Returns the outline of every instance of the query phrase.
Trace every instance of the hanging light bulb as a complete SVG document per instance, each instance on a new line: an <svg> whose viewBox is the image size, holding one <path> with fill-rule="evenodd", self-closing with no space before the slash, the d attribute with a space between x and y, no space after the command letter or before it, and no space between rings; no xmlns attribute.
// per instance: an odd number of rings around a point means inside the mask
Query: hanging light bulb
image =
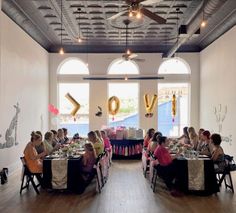
<svg viewBox="0 0 236 213"><path fill-rule="evenodd" d="M131 9L129 12L129 17L133 17L133 13Z"/></svg>
<svg viewBox="0 0 236 213"><path fill-rule="evenodd" d="M63 23L62 14L62 0L61 1L61 28L60 41L61 47L59 51L59 54L62 55L64 54L64 50L62 44L62 25L63 27L62 21Z"/></svg>
<svg viewBox="0 0 236 213"><path fill-rule="evenodd" d="M59 54L62 55L64 54L64 49L61 47L59 51Z"/></svg>
<svg viewBox="0 0 236 213"><path fill-rule="evenodd" d="M140 11L138 11L136 15L137 20L138 19L141 19L142 17L142 15Z"/></svg>
<svg viewBox="0 0 236 213"><path fill-rule="evenodd" d="M82 41L82 40L79 36L78 38L78 42L81 43Z"/></svg>
<svg viewBox="0 0 236 213"><path fill-rule="evenodd" d="M129 55L131 54L131 51L128 49L127 48L126 54Z"/></svg>
<svg viewBox="0 0 236 213"><path fill-rule="evenodd" d="M201 25L201 26L203 29L206 25L206 21L204 20L202 20Z"/></svg>

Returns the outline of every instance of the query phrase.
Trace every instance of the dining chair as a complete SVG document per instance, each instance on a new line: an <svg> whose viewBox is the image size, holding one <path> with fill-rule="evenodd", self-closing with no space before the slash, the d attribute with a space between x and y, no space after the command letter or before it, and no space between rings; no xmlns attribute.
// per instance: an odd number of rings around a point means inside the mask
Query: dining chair
<svg viewBox="0 0 236 213"><path fill-rule="evenodd" d="M216 176L217 176L217 180L219 187L221 187L223 180L224 182L226 190L227 188L231 189L231 190L234 194L234 188L232 179L231 174L230 164L227 161L226 164L223 170L215 170Z"/></svg>
<svg viewBox="0 0 236 213"><path fill-rule="evenodd" d="M39 192L38 188L40 185L40 183L36 184L34 181L34 177L37 175L40 175L37 173L38 174L34 173L30 172L30 171L26 164L25 159L24 157L20 157L20 159L22 163L23 168L22 173L22 180L21 184L20 193L21 194L24 189L28 189L29 188L29 184L31 183L36 193L39 194Z"/></svg>

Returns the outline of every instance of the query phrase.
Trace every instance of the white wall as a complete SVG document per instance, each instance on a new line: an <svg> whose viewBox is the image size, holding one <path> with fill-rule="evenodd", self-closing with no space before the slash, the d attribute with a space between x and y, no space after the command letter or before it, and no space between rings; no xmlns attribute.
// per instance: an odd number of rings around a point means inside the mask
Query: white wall
<svg viewBox="0 0 236 213"><path fill-rule="evenodd" d="M2 136L0 139L0 143L5 143L5 133L10 124L12 119L15 114L15 110L13 106L18 102L21 110L18 121L17 134L17 138L19 145L4 149L0 149L0 169L3 167L9 167L10 171L13 171L20 163L19 157L22 156L24 148L30 138L30 134L32 130L39 130L46 131L48 128L48 114L47 110L49 89L48 88L49 81L48 72L49 63L48 61L49 57L47 52L34 41L21 29L4 14L1 11L1 23L0 27L1 31L1 40L0 44L1 48L0 77L0 133ZM15 132L13 131L12 136L14 137Z"/></svg>
<svg viewBox="0 0 236 213"><path fill-rule="evenodd" d="M236 156L236 148L235 139L236 141L235 128L236 114L234 110L236 109L236 86L235 82L236 76L236 52L235 54L236 46L236 26L235 26L204 50L200 54L201 69L200 80L201 84L200 85L200 126L204 128L208 129L214 132L219 132L218 124L214 113L214 109L215 105L219 110L220 103L222 107L222 113L226 109L223 107L227 106L227 113L224 121L223 122L221 134L225 137L230 137L232 134L232 140L231 145L229 142L223 141L222 145L226 153Z"/></svg>
<svg viewBox="0 0 236 213"><path fill-rule="evenodd" d="M197 128L199 127L199 53L183 53L178 55L184 59L189 63L192 73L190 78L179 77L177 81L179 82L188 81L191 83L191 95L192 97L190 105L192 114L191 115L190 125L191 125ZM97 110L97 106L101 106L103 109L107 109L107 82L105 81L102 82L98 81L90 81L90 130L101 128L101 126L107 123L107 113L102 117L97 117L94 115ZM58 67L62 62L70 57L77 57L86 62L86 54L64 54L63 56L58 54L50 54L50 64L49 68L50 72L50 103L57 106L57 71ZM140 98L140 127L146 129L152 127L157 128L157 117L156 113L152 118L147 118L144 116L146 112L144 107L143 100L143 95L146 93L152 94L157 93L157 80L153 80L149 81L140 81L140 92L139 90ZM91 75L106 75L108 67L112 60L121 57L121 54L89 54L89 70ZM138 54L140 58L144 58L146 61L143 63L138 63L140 70L142 76L149 75L155 76L162 61L161 54L142 54ZM159 82L173 82L173 78L169 77ZM73 82L85 82L80 78L73 78ZM72 80L72 77L68 76L67 80Z"/></svg>

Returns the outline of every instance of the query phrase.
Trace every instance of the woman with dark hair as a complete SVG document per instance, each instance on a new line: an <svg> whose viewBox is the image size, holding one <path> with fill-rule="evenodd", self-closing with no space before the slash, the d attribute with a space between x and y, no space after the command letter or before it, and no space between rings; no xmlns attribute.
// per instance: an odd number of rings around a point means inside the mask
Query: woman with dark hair
<svg viewBox="0 0 236 213"><path fill-rule="evenodd" d="M155 150L158 145L158 141L160 136L161 138L162 134L161 132L155 132L152 138L150 143L149 144L147 149L150 153L154 153Z"/></svg>
<svg viewBox="0 0 236 213"><path fill-rule="evenodd" d="M214 163L214 167L216 171L224 171L225 165L224 152L221 146L220 145L222 140L220 135L215 133L211 135L211 142L213 145L213 147L211 159L212 159Z"/></svg>
<svg viewBox="0 0 236 213"><path fill-rule="evenodd" d="M206 131L203 131L201 136L202 140L201 146L200 144L198 148L199 154L203 155L207 155L207 156L211 157L212 147L212 146L210 142L210 132L208 130L204 130Z"/></svg>
<svg viewBox="0 0 236 213"><path fill-rule="evenodd" d="M55 146L59 143L57 136L57 131L55 130L50 130L53 134L52 144L53 148Z"/></svg>
<svg viewBox="0 0 236 213"><path fill-rule="evenodd" d="M213 145L212 156L211 158L212 160L217 162L218 161L222 161L224 158L224 152L221 146L220 145L222 140L220 135L215 133L211 135L211 141Z"/></svg>
<svg viewBox="0 0 236 213"><path fill-rule="evenodd" d="M177 139L181 142L179 143L186 144L190 144L190 140L188 132L188 127L184 127L183 130L183 135L179 138Z"/></svg>
<svg viewBox="0 0 236 213"><path fill-rule="evenodd" d="M164 181L169 190L171 190L171 194L174 196L176 196L180 195L179 192L174 189L174 187L173 180L176 178L177 174L176 167L173 160L179 156L179 153L172 157L166 147L168 146L168 139L165 137L161 136L158 141L159 145L156 149L154 153L155 158L157 159L159 164L156 165L156 168L158 176L160 176Z"/></svg>
<svg viewBox="0 0 236 213"><path fill-rule="evenodd" d="M143 144L144 148L147 148L149 143L150 143L151 140L155 132L156 131L152 128L150 128L147 132L145 137L144 140Z"/></svg>

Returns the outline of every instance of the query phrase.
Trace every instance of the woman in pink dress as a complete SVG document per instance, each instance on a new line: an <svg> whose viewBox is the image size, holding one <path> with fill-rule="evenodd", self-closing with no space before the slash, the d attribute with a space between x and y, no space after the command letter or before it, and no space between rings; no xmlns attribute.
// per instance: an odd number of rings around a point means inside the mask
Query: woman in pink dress
<svg viewBox="0 0 236 213"><path fill-rule="evenodd" d="M176 167L174 163L173 159L177 158L180 154L178 153L174 156L172 157L169 152L167 148L169 142L167 138L162 136L160 136L158 141L159 145L156 149L154 153L155 158L157 159L159 164L158 164L155 166L157 171L158 176L160 176L164 181L169 190L171 190L171 194L174 196L176 196L180 195L179 191L177 191L173 183L174 179L176 179L177 175Z"/></svg>

